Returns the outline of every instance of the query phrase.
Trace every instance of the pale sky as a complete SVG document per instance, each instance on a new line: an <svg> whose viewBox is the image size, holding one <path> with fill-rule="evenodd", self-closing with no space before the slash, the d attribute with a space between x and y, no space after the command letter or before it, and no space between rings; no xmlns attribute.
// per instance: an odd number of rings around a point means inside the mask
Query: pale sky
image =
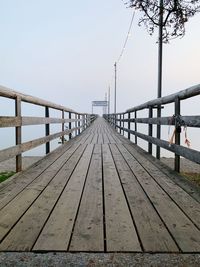
<svg viewBox="0 0 200 267"><path fill-rule="evenodd" d="M1 37L0 48L0 84L19 91L64 105L79 111L91 112L91 100L103 100L110 82L111 86L111 96L113 100L113 81L114 63L120 54L129 26L132 14L132 9L127 9L121 0L109 0L96 1L92 0L78 1L56 0L0 0L1 5L0 12L0 33ZM118 99L117 110L120 111L156 97L157 93L157 32L151 38L144 28L137 25L140 14L136 13L130 38L125 52L118 66L118 75L117 92ZM163 96L199 83L200 55L199 47L200 43L199 24L200 16L199 14L186 24L186 34L184 38L171 41L169 45L164 45L163 64Z"/></svg>
<svg viewBox="0 0 200 267"><path fill-rule="evenodd" d="M103 100L110 83L111 87L111 111L113 111L114 69L114 63L118 58L124 43L132 15L133 10L125 7L122 0L103 0L99 1L89 0L79 1L57 0L0 0L0 84L9 88L63 105L81 112L91 112L91 100ZM117 111L119 112L157 97L157 31L151 38L144 27L138 27L138 19L142 14L136 12L130 37L124 54L118 65L117 90ZM200 57L200 34L199 29L200 13L186 23L186 34L184 38L172 40L170 44L164 45L163 58L163 96L182 90L199 83ZM195 114L199 114L199 101L196 101L190 110ZM95 109L97 113L102 111Z"/></svg>

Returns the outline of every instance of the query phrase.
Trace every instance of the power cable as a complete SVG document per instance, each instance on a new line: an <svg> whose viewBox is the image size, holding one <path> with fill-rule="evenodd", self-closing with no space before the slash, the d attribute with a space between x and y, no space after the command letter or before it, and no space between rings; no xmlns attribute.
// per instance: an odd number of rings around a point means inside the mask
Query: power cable
<svg viewBox="0 0 200 267"><path fill-rule="evenodd" d="M131 31L134 19L135 14L135 10L134 9L130 24L126 38L121 52L119 56L117 61L115 62L118 64L122 57L125 51L126 46L129 38L130 36Z"/></svg>

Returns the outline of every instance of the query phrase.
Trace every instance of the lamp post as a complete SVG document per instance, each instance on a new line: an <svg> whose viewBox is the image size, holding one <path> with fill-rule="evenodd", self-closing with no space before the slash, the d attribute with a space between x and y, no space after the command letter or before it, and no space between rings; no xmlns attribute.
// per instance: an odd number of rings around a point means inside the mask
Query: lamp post
<svg viewBox="0 0 200 267"><path fill-rule="evenodd" d="M115 85L114 98L114 112L116 115L116 91L117 83L116 85L117 79L117 65L116 61L114 65L115 71Z"/></svg>
<svg viewBox="0 0 200 267"><path fill-rule="evenodd" d="M158 89L157 96L159 99L162 95L162 59L163 41L162 39L163 35L163 0L160 0L160 9L159 26L159 31L158 56ZM161 125L158 124L157 127L157 138L160 139L161 135ZM157 159L160 159L160 148L158 145L156 148L156 155ZM161 108L160 104L157 108L157 116L158 118L161 117Z"/></svg>
<svg viewBox="0 0 200 267"><path fill-rule="evenodd" d="M108 114L110 114L110 87L109 85L108 94Z"/></svg>

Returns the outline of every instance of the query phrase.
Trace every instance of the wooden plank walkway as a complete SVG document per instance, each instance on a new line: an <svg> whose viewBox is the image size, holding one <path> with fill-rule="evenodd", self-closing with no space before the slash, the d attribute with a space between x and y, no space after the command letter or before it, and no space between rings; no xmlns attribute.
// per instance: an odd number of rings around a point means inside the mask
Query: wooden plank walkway
<svg viewBox="0 0 200 267"><path fill-rule="evenodd" d="M102 118L98 118L91 126L78 136L51 153L28 169L22 172L0 185L0 251L65 251L106 252L195 252L200 252L200 203L178 185L160 168L145 156L144 152L136 147L129 141L115 132Z"/></svg>

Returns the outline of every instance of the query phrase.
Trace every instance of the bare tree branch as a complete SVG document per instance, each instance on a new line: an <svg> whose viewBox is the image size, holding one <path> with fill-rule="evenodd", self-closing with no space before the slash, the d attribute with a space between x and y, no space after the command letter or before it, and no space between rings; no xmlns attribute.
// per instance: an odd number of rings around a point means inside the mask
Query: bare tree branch
<svg viewBox="0 0 200 267"><path fill-rule="evenodd" d="M134 8L139 11L143 12L143 16L139 20L139 25L144 24L148 32L152 35L156 27L160 25L159 19L161 11L163 13L163 41L166 42L177 37L183 37L185 33L185 24L189 18L194 16L196 13L200 12L200 0L163 0L162 11L160 5L160 0L129 0L125 4L129 7Z"/></svg>

